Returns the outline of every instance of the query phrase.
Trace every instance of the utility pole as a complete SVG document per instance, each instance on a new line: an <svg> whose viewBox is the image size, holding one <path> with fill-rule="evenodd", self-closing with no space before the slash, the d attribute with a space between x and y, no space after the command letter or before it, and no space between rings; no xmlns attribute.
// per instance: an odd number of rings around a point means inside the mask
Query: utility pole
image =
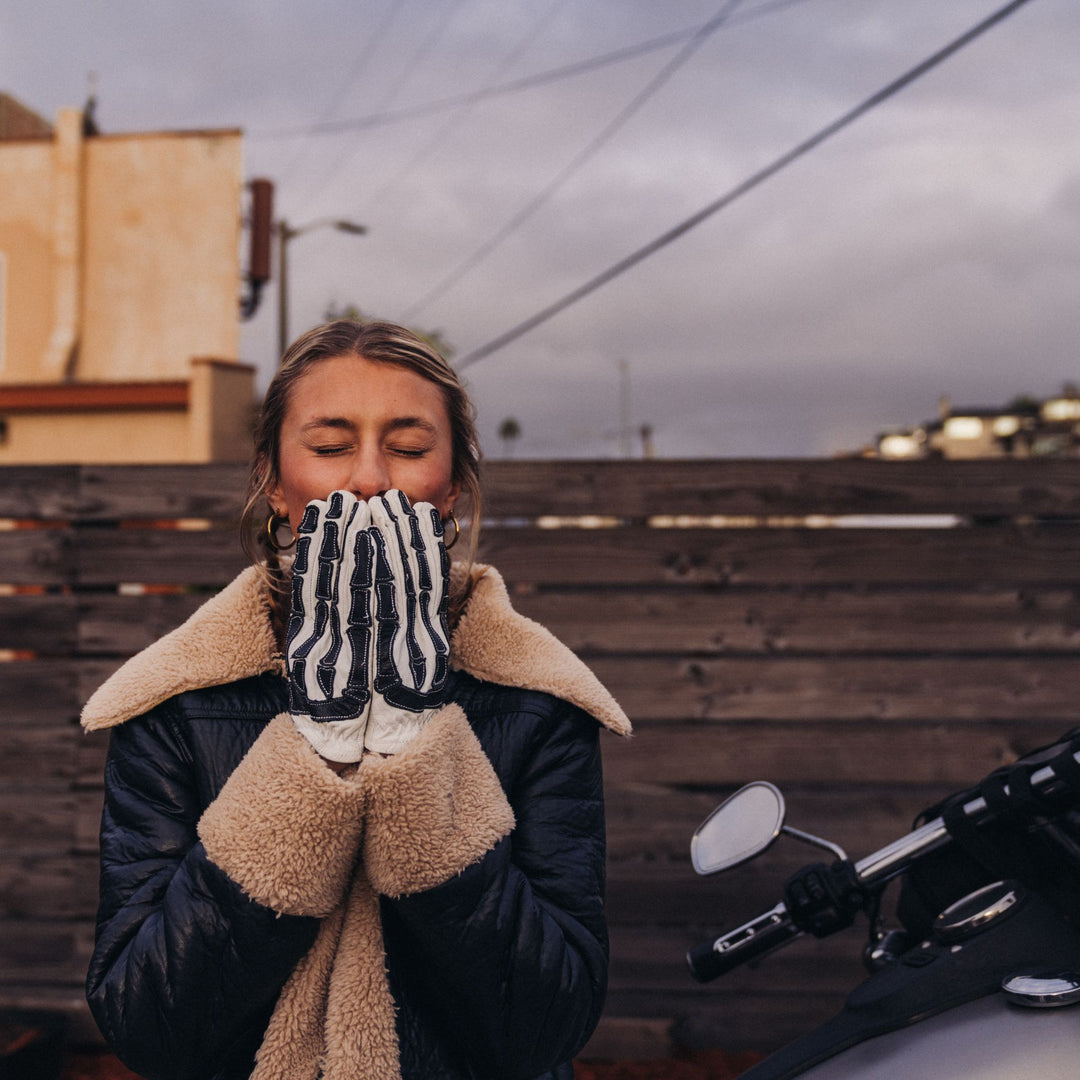
<svg viewBox="0 0 1080 1080"><path fill-rule="evenodd" d="M629 362L625 359L617 360L620 382L620 411L619 438L620 456L624 459L629 459L631 455L630 394Z"/></svg>
<svg viewBox="0 0 1080 1080"><path fill-rule="evenodd" d="M278 221L276 229L279 241L278 335L279 339L279 364L289 344L288 295L288 245L296 237L322 227L331 227L339 231L354 235L364 235L367 231L366 227L347 220L323 218L297 227L290 226L284 219Z"/></svg>

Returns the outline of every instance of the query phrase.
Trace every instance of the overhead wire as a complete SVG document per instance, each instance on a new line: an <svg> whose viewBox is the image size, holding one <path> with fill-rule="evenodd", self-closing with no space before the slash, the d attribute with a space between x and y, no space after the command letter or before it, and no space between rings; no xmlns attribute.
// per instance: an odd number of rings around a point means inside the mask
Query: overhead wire
<svg viewBox="0 0 1080 1080"><path fill-rule="evenodd" d="M455 366L461 370L493 354L581 300L687 233L835 135L942 63L1030 1L1012 0L940 49L786 152L689 217L520 323L463 356Z"/></svg>
<svg viewBox="0 0 1080 1080"><path fill-rule="evenodd" d="M723 25L744 0L724 0L719 9L648 82L588 144L581 150L534 196L500 228L448 273L405 311L403 316L407 321L452 288L547 203L556 192L618 133L621 129L692 57L715 31Z"/></svg>
<svg viewBox="0 0 1080 1080"><path fill-rule="evenodd" d="M699 26L662 35L624 48L494 86L480 89L417 105L376 112L357 118L319 121L309 124L249 131L248 138L266 140L334 134L348 130L359 130L385 126L488 99L551 84L678 44L698 32ZM791 5L796 0L767 0L755 7L731 17L730 24L739 24L767 15Z"/></svg>
<svg viewBox="0 0 1080 1080"><path fill-rule="evenodd" d="M469 115L477 102L467 101L458 106L447 119L417 151L368 198L366 206L379 203L390 191L398 189L403 179L412 173L423 162L430 159L432 154ZM535 42L567 0L554 0L525 31L499 64L488 80L487 85L491 86L522 58L528 48Z"/></svg>
<svg viewBox="0 0 1080 1080"><path fill-rule="evenodd" d="M379 107L384 109L399 95L402 89L421 67L422 63L432 54L464 0L454 0L453 4L444 1L441 10L442 17L438 19L426 35L417 46L412 55L404 65L397 79L386 88L382 95ZM346 146L341 148L330 164L322 170L321 179L310 185L304 202L310 202L326 187L337 173L345 166L358 151L358 145Z"/></svg>
<svg viewBox="0 0 1080 1080"><path fill-rule="evenodd" d="M348 73L322 111L318 124L328 122L357 81L366 70L371 58L400 12L402 5L401 0L392 0L383 11L382 18L367 39L364 47L354 61ZM278 175L278 186L283 186L298 162L305 154L306 138L296 149Z"/></svg>

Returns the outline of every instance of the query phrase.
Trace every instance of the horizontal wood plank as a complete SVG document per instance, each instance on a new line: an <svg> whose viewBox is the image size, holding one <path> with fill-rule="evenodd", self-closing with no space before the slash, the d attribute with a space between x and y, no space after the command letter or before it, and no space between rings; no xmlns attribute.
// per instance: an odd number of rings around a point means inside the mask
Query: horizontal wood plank
<svg viewBox="0 0 1080 1080"><path fill-rule="evenodd" d="M596 530L511 528L486 530L482 543L482 557L497 567L512 587L586 585L592 587L703 586L944 585L976 587L1043 583L1052 586L1080 584L1080 527L1058 526L1019 528L1002 526L965 529L671 529L637 528Z"/></svg>
<svg viewBox="0 0 1080 1080"><path fill-rule="evenodd" d="M991 652L1012 655L1046 651L1073 653L1080 651L1080 590L1040 588L977 591L955 589L738 589L729 587L676 590L638 589L521 591L514 598L515 608L546 626L576 652L589 657L611 653L688 653L699 655L734 653L913 653Z"/></svg>
<svg viewBox="0 0 1080 1080"><path fill-rule="evenodd" d="M83 982L92 951L93 927L84 920L48 920L35 917L24 918L0 917L0 989L20 984L46 986L76 986Z"/></svg>
<svg viewBox="0 0 1080 1080"><path fill-rule="evenodd" d="M488 461L483 466L486 512L495 518L606 513L635 519L658 513L752 515L843 514L1080 515L1080 475L1075 459L887 462L860 460L714 460L686 461ZM182 517L235 518L243 499L247 470L243 465L171 466L6 466L0 469L0 516L55 519L77 516L84 520Z"/></svg>
<svg viewBox="0 0 1080 1080"><path fill-rule="evenodd" d="M54 920L73 919L84 921L93 919L96 915L98 870L97 859L90 856L73 856L66 848L58 853L21 853L5 851L0 855L0 910L5 918L34 918Z"/></svg>
<svg viewBox="0 0 1080 1080"><path fill-rule="evenodd" d="M1035 461L938 461L888 462L865 460L718 460L486 462L483 474L487 512L495 517L549 514L609 514L640 518L659 513L696 515L899 514L1080 514L1080 462L1063 459Z"/></svg>
<svg viewBox="0 0 1080 1080"><path fill-rule="evenodd" d="M1020 658L946 657L751 657L713 658L595 657L590 665L634 720L796 720L897 721L970 720L974 721L1057 720L1062 730L1076 723L1079 708L1073 689L1080 678L1080 657L1069 655Z"/></svg>
<svg viewBox="0 0 1080 1080"><path fill-rule="evenodd" d="M27 734L30 728L74 723L82 705L79 682L85 662L66 658L52 660L34 660L0 663L0 701L4 702L0 714L0 731L5 739Z"/></svg>
<svg viewBox="0 0 1080 1080"><path fill-rule="evenodd" d="M81 510L79 495L80 473L78 466L38 466L0 465L0 518L58 520L67 520L79 514Z"/></svg>
<svg viewBox="0 0 1080 1080"><path fill-rule="evenodd" d="M514 597L515 608L542 623L573 650L586 657L615 653L687 653L699 656L735 653L927 653L973 652L1015 655L1046 652L1080 653L1080 590L1037 588L979 591L916 589L851 590L838 588L782 590L728 588L675 590L637 589L522 591ZM186 619L210 594L200 592L171 595L57 594L0 597L0 649L26 649L45 654L128 655L147 646Z"/></svg>
<svg viewBox="0 0 1080 1080"><path fill-rule="evenodd" d="M641 725L631 740L608 738L603 743L605 781L609 788L654 784L712 788L717 785L740 785L753 779L768 779L780 785L820 785L830 789L849 784L934 785L965 787L998 766L1013 761L1029 749L1049 743L1064 733L1065 726L1057 722L993 723L855 724L807 721L800 723L733 723Z"/></svg>
<svg viewBox="0 0 1080 1080"><path fill-rule="evenodd" d="M245 465L216 464L212 465L128 466L80 466L80 519L84 521L106 519L134 520L145 519L206 519L230 523L238 521L245 497L248 470Z"/></svg>
<svg viewBox="0 0 1080 1080"><path fill-rule="evenodd" d="M75 825L77 798L68 785L61 783L15 784L7 782L0 784L0 836L3 840L4 855L46 855L61 856L72 851Z"/></svg>

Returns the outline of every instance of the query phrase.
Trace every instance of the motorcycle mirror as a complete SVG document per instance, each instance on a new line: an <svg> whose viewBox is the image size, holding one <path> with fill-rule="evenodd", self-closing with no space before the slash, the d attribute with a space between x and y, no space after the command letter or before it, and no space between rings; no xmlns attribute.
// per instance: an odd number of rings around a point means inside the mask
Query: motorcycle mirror
<svg viewBox="0 0 1080 1080"><path fill-rule="evenodd" d="M782 793L772 783L757 781L742 787L716 808L695 831L691 840L691 858L694 869L699 875L709 875L738 865L758 855L771 845L782 830L785 813L785 803Z"/></svg>

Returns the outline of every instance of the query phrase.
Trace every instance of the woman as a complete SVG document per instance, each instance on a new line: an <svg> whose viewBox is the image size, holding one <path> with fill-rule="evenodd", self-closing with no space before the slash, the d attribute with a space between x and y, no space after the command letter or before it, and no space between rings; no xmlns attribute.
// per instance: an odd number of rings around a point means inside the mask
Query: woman
<svg viewBox="0 0 1080 1080"><path fill-rule="evenodd" d="M101 902L88 984L90 1006L108 1042L129 1066L147 1077L299 1080L564 1077L598 1020L606 982L607 947L602 908L604 843L598 724L628 734L625 714L584 665L542 628L513 612L497 572L472 563L480 512L477 447L470 404L452 369L418 337L396 326L340 321L313 330L292 345L267 393L258 426L247 521L263 516L259 561L168 636L128 662L89 699L82 720L88 730L112 728L102 826ZM456 503L464 491L472 500L469 557L451 567L444 550L458 542ZM296 543L294 558L278 555L287 527Z"/></svg>

